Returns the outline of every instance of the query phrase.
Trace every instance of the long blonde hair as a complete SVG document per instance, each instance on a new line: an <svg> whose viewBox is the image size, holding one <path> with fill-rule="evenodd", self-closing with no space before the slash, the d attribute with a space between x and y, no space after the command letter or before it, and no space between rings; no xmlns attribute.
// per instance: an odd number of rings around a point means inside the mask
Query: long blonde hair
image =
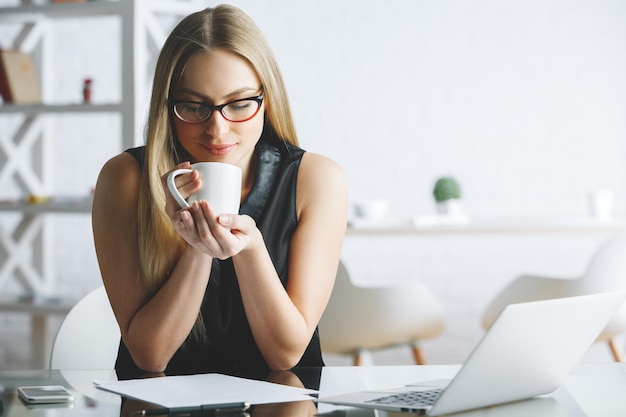
<svg viewBox="0 0 626 417"><path fill-rule="evenodd" d="M234 52L250 62L260 79L264 90L265 116L265 129L284 141L298 146L298 141L282 77L275 57L261 31L244 12L233 6L221 5L196 12L183 19L174 29L164 44L156 64L146 135L146 156L142 173L142 181L139 199L139 242L141 267L146 284L150 290L156 292L169 276L186 244L176 233L165 211L165 196L160 177L180 162L177 154L178 144L172 127L171 116L167 101L176 77L179 77L188 59L196 53L218 49Z"/></svg>

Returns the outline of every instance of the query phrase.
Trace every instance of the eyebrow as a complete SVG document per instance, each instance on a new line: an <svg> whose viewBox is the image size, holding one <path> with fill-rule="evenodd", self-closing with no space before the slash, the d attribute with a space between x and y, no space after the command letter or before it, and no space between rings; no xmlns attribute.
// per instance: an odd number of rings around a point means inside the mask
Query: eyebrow
<svg viewBox="0 0 626 417"><path fill-rule="evenodd" d="M247 92L251 91L255 91L260 89L260 87L243 86L227 94L220 99L223 100L227 100ZM207 101L211 101L209 97L193 89L189 88L182 88L177 91L180 93L185 93L193 95Z"/></svg>

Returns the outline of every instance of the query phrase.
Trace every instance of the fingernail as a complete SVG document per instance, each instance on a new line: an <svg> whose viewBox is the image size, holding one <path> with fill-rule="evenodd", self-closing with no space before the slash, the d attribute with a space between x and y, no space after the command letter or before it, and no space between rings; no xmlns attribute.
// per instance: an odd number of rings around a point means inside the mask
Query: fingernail
<svg viewBox="0 0 626 417"><path fill-rule="evenodd" d="M230 218L231 217L225 214L221 214L223 215L219 215L218 218L219 223L223 225L227 225L229 222Z"/></svg>

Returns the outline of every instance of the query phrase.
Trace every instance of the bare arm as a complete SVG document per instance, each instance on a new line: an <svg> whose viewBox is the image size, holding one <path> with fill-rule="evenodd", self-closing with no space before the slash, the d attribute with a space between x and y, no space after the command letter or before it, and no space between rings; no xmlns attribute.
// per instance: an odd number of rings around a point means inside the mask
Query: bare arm
<svg viewBox="0 0 626 417"><path fill-rule="evenodd" d="M305 153L298 176L296 208L298 217L298 226L292 239L288 289L284 289L270 258L260 232L250 217L233 215L219 220L206 202L195 203L190 210L177 210L169 199L167 209L175 228L188 244L179 262L161 289L151 299L140 272L136 217L140 169L131 155L121 155L110 161L103 169L97 185L93 211L93 223L97 254L104 282L124 340L136 364L148 372L163 372L170 359L186 338L196 319L208 281L212 257L223 259L232 256L239 280L244 306L255 340L271 369L289 369L296 364L306 349L331 293L346 225L347 195L343 172L331 161L318 155ZM177 178L177 186L185 198L199 186L197 176L191 175Z"/></svg>
<svg viewBox="0 0 626 417"><path fill-rule="evenodd" d="M309 343L330 296L336 273L347 222L347 193L344 174L335 163L319 155L305 152L298 176L296 206L298 218L298 225L293 237L290 250L290 264L288 286L286 292L278 277L264 244L251 244L233 258L240 285L243 302L255 341L272 370L290 369L298 362ZM262 242L260 234L253 242Z"/></svg>
<svg viewBox="0 0 626 417"><path fill-rule="evenodd" d="M137 222L140 169L134 158L128 154L121 154L107 162L99 176L94 197L92 216L94 238L98 260L104 283L124 341L137 365L144 370L151 372L162 372L173 355L187 337L197 317L210 273L211 258L190 246L186 249L170 277L155 296L151 298L142 276L140 267Z"/></svg>

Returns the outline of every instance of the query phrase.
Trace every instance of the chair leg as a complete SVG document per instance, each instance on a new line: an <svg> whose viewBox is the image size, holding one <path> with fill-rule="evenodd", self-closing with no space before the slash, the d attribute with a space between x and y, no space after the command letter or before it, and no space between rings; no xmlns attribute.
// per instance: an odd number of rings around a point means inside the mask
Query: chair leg
<svg viewBox="0 0 626 417"><path fill-rule="evenodd" d="M425 365L426 363L424 353L422 349L417 342L414 342L411 347L415 363L419 365Z"/></svg>
<svg viewBox="0 0 626 417"><path fill-rule="evenodd" d="M618 345L615 339L611 339L608 343L612 354L616 362L624 362L626 361L626 357L624 355L623 351Z"/></svg>
<svg viewBox="0 0 626 417"><path fill-rule="evenodd" d="M353 365L356 366L362 366L364 363L364 352L366 352L362 349L357 349L353 354Z"/></svg>

